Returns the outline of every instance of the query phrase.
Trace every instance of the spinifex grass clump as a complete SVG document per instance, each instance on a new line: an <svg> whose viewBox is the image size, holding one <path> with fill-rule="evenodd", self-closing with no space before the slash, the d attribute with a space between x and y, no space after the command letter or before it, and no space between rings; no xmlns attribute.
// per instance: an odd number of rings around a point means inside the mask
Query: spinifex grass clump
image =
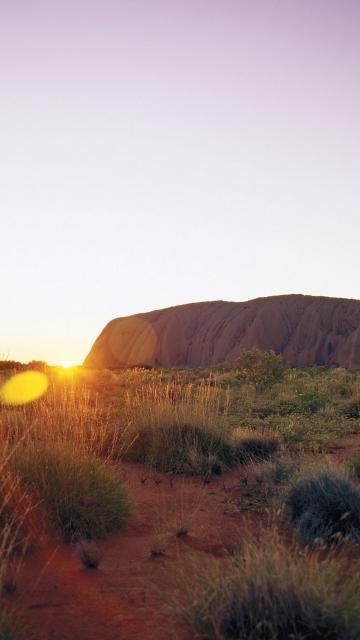
<svg viewBox="0 0 360 640"><path fill-rule="evenodd" d="M276 434L268 434L261 432L252 432L248 430L241 429L236 432L236 450L235 454L237 459L240 463L259 462L271 458L277 451L279 447L279 440Z"/></svg>
<svg viewBox="0 0 360 640"><path fill-rule="evenodd" d="M266 540L266 532L264 540L260 542L248 541L244 546L241 554L233 556L228 563L213 561L198 567L196 579L185 577L182 584L185 594L177 608L200 640L358 640L360 632L360 578L358 572L348 576L345 563L340 558L330 557L322 561L315 553L301 553L296 549L289 549L279 542L276 536Z"/></svg>
<svg viewBox="0 0 360 640"><path fill-rule="evenodd" d="M276 457L273 460L269 460L260 465L256 465L256 479L258 483L264 483L277 486L284 486L296 475L302 462L300 458L292 458L285 455L280 455L282 456Z"/></svg>
<svg viewBox="0 0 360 640"><path fill-rule="evenodd" d="M131 460L146 463L163 472L202 474L210 472L220 473L223 468L234 464L236 451L234 441L226 422L226 416L228 400L227 393L216 387L204 383L197 386L185 385L176 382L163 385L146 386L133 395L128 397L126 409L130 426L127 433L128 443L126 457Z"/></svg>
<svg viewBox="0 0 360 640"><path fill-rule="evenodd" d="M9 463L13 471L25 486L37 496L44 506L53 523L62 534L65 541L81 538L100 538L114 530L121 528L130 513L130 499L122 482L108 465L85 452L77 451L71 446L45 443L36 445L30 442L16 449Z"/></svg>
<svg viewBox="0 0 360 640"><path fill-rule="evenodd" d="M222 469L233 464L234 456L234 447L229 435L217 433L215 429L207 428L207 429L185 424L177 424L155 428L151 428L138 431L137 437L127 455L128 459L146 463L163 472L198 474L205 474L209 472L221 473Z"/></svg>
<svg viewBox="0 0 360 640"><path fill-rule="evenodd" d="M360 493L353 484L347 470L331 464L326 464L306 469L293 483L289 491L285 506L285 513L288 519L295 524L298 530L301 543L309 545L320 543L331 545L339 542L344 538L348 538L356 542L360 542Z"/></svg>

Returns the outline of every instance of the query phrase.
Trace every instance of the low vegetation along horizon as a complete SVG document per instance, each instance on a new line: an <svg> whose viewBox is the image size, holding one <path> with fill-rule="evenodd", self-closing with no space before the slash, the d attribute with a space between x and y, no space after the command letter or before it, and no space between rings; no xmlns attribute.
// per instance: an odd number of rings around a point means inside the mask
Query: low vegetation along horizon
<svg viewBox="0 0 360 640"><path fill-rule="evenodd" d="M275 353L255 351L245 352L233 367L226 363L206 369L165 370L138 368L115 370L51 367L37 361L26 365L0 363L1 480L0 485L0 585L1 591L0 640L29 638L29 622L18 601L9 601L10 590L16 591L16 577L45 546L76 548L84 567L96 569L103 558L96 542L112 534L128 540L144 506L128 478L132 468L139 474L139 486L167 486L197 487L200 495L216 501L219 491L223 491L222 507L236 525L219 557L192 556L183 551L183 563L175 571L169 560L166 566L173 591L168 598L158 593L157 610L169 626L185 628L183 638L273 640L298 639L359 639L360 621L358 568L360 533L360 458L356 448L360 431L360 372L337 368L315 367L297 369L287 368ZM184 508L184 502L172 505L177 512L176 539L186 538L191 524L190 512L199 514L205 507ZM148 550L153 562L165 555L169 534L166 526L161 541ZM353 456L340 444L345 440L355 442ZM244 521L254 523L245 536ZM30 633L40 634L41 624ZM106 539L102 548L106 559Z"/></svg>

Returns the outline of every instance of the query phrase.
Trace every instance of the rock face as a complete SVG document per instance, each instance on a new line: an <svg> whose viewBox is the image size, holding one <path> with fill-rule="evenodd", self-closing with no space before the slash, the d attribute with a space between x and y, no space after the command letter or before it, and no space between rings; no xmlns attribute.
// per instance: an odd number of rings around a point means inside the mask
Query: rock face
<svg viewBox="0 0 360 640"><path fill-rule="evenodd" d="M243 350L258 348L262 350L272 349L283 355L284 361L293 366L305 366L317 364L337 365L350 368L360 368L360 301L355 300L297 295L286 295L257 299L245 302L230 302L220 301L193 303L115 319L109 322L97 339L84 362L85 366L98 368L140 365L179 366L206 366L226 361L234 362Z"/></svg>

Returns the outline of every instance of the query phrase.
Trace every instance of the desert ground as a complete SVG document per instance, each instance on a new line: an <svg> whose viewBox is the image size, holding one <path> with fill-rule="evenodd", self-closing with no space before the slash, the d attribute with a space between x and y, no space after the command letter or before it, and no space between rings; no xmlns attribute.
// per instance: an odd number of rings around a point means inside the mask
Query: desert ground
<svg viewBox="0 0 360 640"><path fill-rule="evenodd" d="M0 404L2 444L0 572L1 588L0 640L96 640L235 639L268 640L338 638L354 640L360 636L360 486L360 372L340 368L316 367L295 369L283 366L274 355L250 351L233 367L225 363L210 368L93 370L82 368L45 368L49 386L42 397L26 404ZM1 371L1 386L19 372L8 370Z"/></svg>

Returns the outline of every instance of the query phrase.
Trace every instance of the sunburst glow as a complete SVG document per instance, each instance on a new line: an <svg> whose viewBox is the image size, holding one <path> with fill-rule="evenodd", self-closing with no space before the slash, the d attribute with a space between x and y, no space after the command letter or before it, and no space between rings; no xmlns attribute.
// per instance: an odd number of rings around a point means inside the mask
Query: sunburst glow
<svg viewBox="0 0 360 640"><path fill-rule="evenodd" d="M68 369L72 367L73 365L74 364L69 361L63 361L61 365L63 368Z"/></svg>

